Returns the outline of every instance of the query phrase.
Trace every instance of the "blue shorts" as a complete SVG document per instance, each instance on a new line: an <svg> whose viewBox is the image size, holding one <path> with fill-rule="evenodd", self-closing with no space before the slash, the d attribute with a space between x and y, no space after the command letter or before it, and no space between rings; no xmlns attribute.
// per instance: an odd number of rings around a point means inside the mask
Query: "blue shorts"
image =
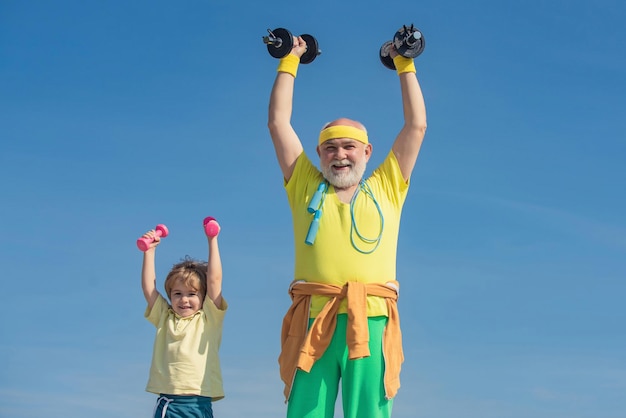
<svg viewBox="0 0 626 418"><path fill-rule="evenodd" d="M188 396L161 394L157 401L153 416L155 418L213 418L211 397L198 396Z"/></svg>

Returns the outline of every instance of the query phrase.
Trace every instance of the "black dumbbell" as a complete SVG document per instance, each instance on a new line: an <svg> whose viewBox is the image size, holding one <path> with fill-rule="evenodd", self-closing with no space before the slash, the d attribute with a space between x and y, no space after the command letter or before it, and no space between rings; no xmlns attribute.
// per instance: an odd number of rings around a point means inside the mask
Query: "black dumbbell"
<svg viewBox="0 0 626 418"><path fill-rule="evenodd" d="M273 58L283 58L291 52L293 45L293 37L289 30L282 28L277 28L273 30L267 29L269 35L263 37L263 41L267 46L268 51ZM321 54L321 50L316 39L312 36L308 34L304 34L300 35L306 43L307 47L305 53L300 58L300 63L307 64L313 61L317 56Z"/></svg>
<svg viewBox="0 0 626 418"><path fill-rule="evenodd" d="M425 40L422 32L411 24L409 28L405 25L396 32L392 41L388 41L383 44L380 49L379 54L380 59L384 66L395 71L396 68L390 55L390 50L392 46L394 46L399 55L409 58L414 58L420 55L423 51L425 47Z"/></svg>

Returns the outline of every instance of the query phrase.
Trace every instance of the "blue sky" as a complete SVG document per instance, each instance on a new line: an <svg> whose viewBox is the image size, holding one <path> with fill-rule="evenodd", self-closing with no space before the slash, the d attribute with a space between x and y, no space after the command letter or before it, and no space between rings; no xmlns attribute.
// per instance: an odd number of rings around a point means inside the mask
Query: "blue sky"
<svg viewBox="0 0 626 418"><path fill-rule="evenodd" d="M403 24L413 23L423 31L427 47L416 63L427 105L429 127L405 206L399 244L398 278L402 285L400 304L406 358L394 418L626 418L626 219L626 80L626 6L622 1L532 0L523 2L439 0L414 3L392 0L290 2L38 1L0 1L0 240L4 317L0 324L0 418L150 416L155 398L145 391L154 331L143 315L145 304L140 287L141 255L134 242L143 231L163 222L171 231L156 253L159 289L170 266L185 255L207 258L201 220L210 215L220 220L225 296L230 303L221 352L226 398L213 406L217 417L283 417L285 409L277 366L280 323L289 302L286 290L292 276L291 222L280 174L266 127L267 103L276 67L261 40L268 28L286 27L296 34L312 33L324 53L298 72L293 123L310 155L321 125L343 115L366 124L374 147L371 167L382 161L402 123L398 78L378 61L378 49Z"/></svg>

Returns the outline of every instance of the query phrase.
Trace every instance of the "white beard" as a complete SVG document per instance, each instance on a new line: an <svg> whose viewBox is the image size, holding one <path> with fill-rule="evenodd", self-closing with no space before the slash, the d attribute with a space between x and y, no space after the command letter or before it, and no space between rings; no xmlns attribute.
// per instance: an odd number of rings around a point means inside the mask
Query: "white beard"
<svg viewBox="0 0 626 418"><path fill-rule="evenodd" d="M332 169L332 163L322 168L322 172L325 179L336 188L340 189L344 189L358 184L364 175L366 168L366 160L360 160L351 165L349 171L344 173L335 173Z"/></svg>

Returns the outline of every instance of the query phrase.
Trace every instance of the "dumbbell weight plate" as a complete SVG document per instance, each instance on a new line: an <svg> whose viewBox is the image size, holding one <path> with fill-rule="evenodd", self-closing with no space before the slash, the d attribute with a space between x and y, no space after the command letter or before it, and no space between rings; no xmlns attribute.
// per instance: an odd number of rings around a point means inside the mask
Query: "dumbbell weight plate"
<svg viewBox="0 0 626 418"><path fill-rule="evenodd" d="M293 38L291 33L287 29L281 28L277 28L271 31L274 36L278 39L280 39L280 42L268 43L267 46L268 51L272 57L277 58L282 58L289 54L292 49L293 45Z"/></svg>
<svg viewBox="0 0 626 418"><path fill-rule="evenodd" d="M321 52L316 38L311 35L307 34L303 34L299 36L301 36L306 43L307 49L300 59L300 64L307 64L312 62Z"/></svg>
<svg viewBox="0 0 626 418"><path fill-rule="evenodd" d="M381 46L379 54L380 59L383 65L389 69L394 70L396 70L396 68L392 58L391 57L389 53L390 48L392 47L392 43L391 41L387 41Z"/></svg>
<svg viewBox="0 0 626 418"><path fill-rule="evenodd" d="M394 36L393 42L399 54L408 58L414 58L420 55L423 51L425 47L425 40L422 32L412 25L408 27L405 26L399 29ZM420 35L416 40L414 34Z"/></svg>
<svg viewBox="0 0 626 418"><path fill-rule="evenodd" d="M155 229L158 232L160 232L160 236L163 237L167 237L169 233L168 228L163 224L158 224Z"/></svg>

